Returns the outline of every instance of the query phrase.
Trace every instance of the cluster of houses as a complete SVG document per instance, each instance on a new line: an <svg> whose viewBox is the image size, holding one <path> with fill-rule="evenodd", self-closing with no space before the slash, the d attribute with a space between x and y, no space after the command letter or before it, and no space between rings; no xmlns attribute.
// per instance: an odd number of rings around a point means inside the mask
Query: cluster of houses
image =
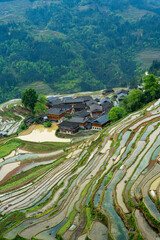
<svg viewBox="0 0 160 240"><path fill-rule="evenodd" d="M48 109L45 115L41 115L37 116L38 122L43 123L44 121L48 121L57 122L59 130L62 133L73 134L77 133L81 129L85 129L100 130L104 128L110 121L108 118L108 114L111 108L115 106L118 106L120 101L122 100L124 96L128 95L129 91L122 89L114 93L114 90L104 90L103 95L105 95L103 98L98 97L94 99L90 96L66 97L60 98L56 96L52 96L48 97L47 106ZM25 124L32 124L34 120L33 116L25 119ZM115 94L112 103L110 99L106 95L111 93Z"/></svg>
<svg viewBox="0 0 160 240"><path fill-rule="evenodd" d="M103 98L102 100L99 98L94 99L90 96L83 96L72 98L74 97L66 97L62 98L54 97L53 96L48 98L47 104L48 110L46 114L49 120L56 121L54 122L59 122L58 127L60 131L60 132L64 133L73 134L77 133L80 129L88 129L99 130L103 128L104 126L110 122L108 119L108 114L110 110L114 105L108 97Z"/></svg>

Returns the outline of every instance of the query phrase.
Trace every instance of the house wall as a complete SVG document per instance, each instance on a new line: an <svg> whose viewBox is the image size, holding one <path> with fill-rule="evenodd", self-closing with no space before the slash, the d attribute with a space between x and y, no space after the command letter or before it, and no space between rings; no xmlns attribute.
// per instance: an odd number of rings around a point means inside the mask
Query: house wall
<svg viewBox="0 0 160 240"><path fill-rule="evenodd" d="M59 115L47 114L48 119L55 120L59 120L64 117L66 113L63 113Z"/></svg>
<svg viewBox="0 0 160 240"><path fill-rule="evenodd" d="M62 128L64 127L59 127L60 132L63 133L74 134L78 132L79 128L72 129Z"/></svg>
<svg viewBox="0 0 160 240"><path fill-rule="evenodd" d="M95 111L97 112L92 112L92 114L102 114L102 111Z"/></svg>
<svg viewBox="0 0 160 240"><path fill-rule="evenodd" d="M100 130L104 127L102 125L98 124L92 124L92 129L95 130Z"/></svg>

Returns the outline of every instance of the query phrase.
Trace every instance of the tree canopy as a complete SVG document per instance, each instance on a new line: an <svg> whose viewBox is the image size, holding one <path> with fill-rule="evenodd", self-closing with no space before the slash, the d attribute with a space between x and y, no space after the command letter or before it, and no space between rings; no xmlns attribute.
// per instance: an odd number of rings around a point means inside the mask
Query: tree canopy
<svg viewBox="0 0 160 240"><path fill-rule="evenodd" d="M46 103L47 99L44 95L40 94L38 97L37 101L35 105L34 110L36 114L42 114L46 112L47 110Z"/></svg>
<svg viewBox="0 0 160 240"><path fill-rule="evenodd" d="M134 89L130 91L128 96L124 97L122 103L122 105L128 113L131 112L135 111L137 110L145 104L144 101L144 95L142 91L138 89Z"/></svg>
<svg viewBox="0 0 160 240"><path fill-rule="evenodd" d="M47 85L56 93L68 93L80 91L92 91L106 88L123 87L129 85L134 85L141 74L149 68L139 62L139 54L145 58L147 48L155 54L155 48L158 54L160 43L160 25L160 15L155 12L159 10L146 0L142 1L135 1L131 0L119 1L111 0L107 1L97 0L92 0L88 1L80 0L44 1L35 1L32 6L31 2L23 16L26 21L22 22L17 22L17 12L15 15L15 22L7 22L7 16L0 13L0 17L5 18L3 24L0 23L0 88L3 92L0 96L0 102L16 97L20 97L20 89L25 86L29 87L35 82L43 82ZM146 10L155 13L143 15L141 8ZM136 13L133 19L134 14L130 14L130 8ZM154 67L159 65L154 62ZM17 5L15 0L13 4Z"/></svg>
<svg viewBox="0 0 160 240"><path fill-rule="evenodd" d="M22 94L22 102L26 108L27 106L31 111L33 114L34 112L35 105L38 99L38 95L34 89L28 88L30 89L26 89Z"/></svg>
<svg viewBox="0 0 160 240"><path fill-rule="evenodd" d="M151 75L146 76L143 81L144 83L143 89L144 89L146 97L146 99L148 102L154 100L154 99L158 99L160 96L160 85L158 80L153 74L149 74Z"/></svg>
<svg viewBox="0 0 160 240"><path fill-rule="evenodd" d="M117 107L119 106L115 107L111 108L111 109L108 115L108 119L112 121L114 121L118 120L126 115L126 112L124 108L122 107Z"/></svg>

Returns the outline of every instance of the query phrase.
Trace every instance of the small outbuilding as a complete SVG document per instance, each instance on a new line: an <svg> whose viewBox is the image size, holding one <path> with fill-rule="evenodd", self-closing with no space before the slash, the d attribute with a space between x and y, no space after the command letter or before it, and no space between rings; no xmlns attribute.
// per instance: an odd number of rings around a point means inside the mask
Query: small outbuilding
<svg viewBox="0 0 160 240"><path fill-rule="evenodd" d="M79 124L77 123L66 121L61 122L63 123L58 124L59 131L62 133L74 134L78 132L79 130Z"/></svg>

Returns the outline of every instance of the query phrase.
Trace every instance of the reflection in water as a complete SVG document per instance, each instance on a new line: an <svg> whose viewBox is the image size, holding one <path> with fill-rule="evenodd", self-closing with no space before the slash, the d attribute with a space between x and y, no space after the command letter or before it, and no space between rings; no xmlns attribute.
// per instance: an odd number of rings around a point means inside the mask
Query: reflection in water
<svg viewBox="0 0 160 240"><path fill-rule="evenodd" d="M37 235L36 236L37 239L50 240L56 240L56 237L55 239L57 231L66 223L67 219L66 217L61 223L54 227L48 230L42 232Z"/></svg>

